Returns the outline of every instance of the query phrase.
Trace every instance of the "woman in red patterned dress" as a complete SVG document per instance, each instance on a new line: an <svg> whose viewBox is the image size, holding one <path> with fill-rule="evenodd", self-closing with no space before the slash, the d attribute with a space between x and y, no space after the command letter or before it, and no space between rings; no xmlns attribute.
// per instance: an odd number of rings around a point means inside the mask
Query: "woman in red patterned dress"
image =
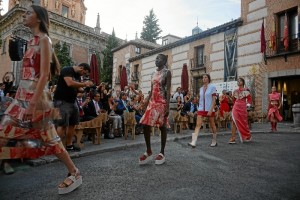
<svg viewBox="0 0 300 200"><path fill-rule="evenodd" d="M59 68L59 64L53 52L51 40L48 35L49 19L47 10L39 6L33 5L23 14L23 24L30 29L34 37L28 43L28 48L24 56L23 61L22 75L15 99L7 109L1 123L0 140L0 159L36 158L47 155L54 154L65 164L68 170L68 176L58 187L59 194L64 194L72 191L82 184L82 178L79 171L75 166L65 149L56 131L52 121L58 117L57 112L53 107L50 95L47 89L47 82L51 76L57 73ZM16 141L16 147L7 147L7 142L12 140Z"/></svg>
<svg viewBox="0 0 300 200"><path fill-rule="evenodd" d="M248 89L244 87L245 83L245 81L243 78L239 78L237 82L239 88L233 91L233 100L232 117L233 121L232 122L232 134L230 139L229 144L234 144L236 143L235 139L236 133L236 131L238 131L240 138L241 142L247 142L251 141L251 137L250 130L248 124L248 119L247 106L250 106L252 100L249 89Z"/></svg>
<svg viewBox="0 0 300 200"><path fill-rule="evenodd" d="M167 56L162 54L158 54L156 58L155 63L157 67L155 71L152 75L151 82L151 92L150 90L148 106L146 102L146 110L143 116L139 122L144 125L144 136L146 144L147 149L145 153L139 158L139 164L142 165L150 162L153 158L150 141L151 127L158 125L160 129L161 133L161 148L160 152L155 159L155 164L159 165L165 163L165 155L164 151L166 143L167 134L167 130L169 110L170 91L171 85L171 72L167 69L166 65L167 61Z"/></svg>
<svg viewBox="0 0 300 200"><path fill-rule="evenodd" d="M277 131L277 123L278 121L282 121L282 117L279 112L279 110L281 107L280 93L277 92L275 86L272 87L272 92L268 95L269 101L269 107L268 114L268 118L271 123L271 131Z"/></svg>

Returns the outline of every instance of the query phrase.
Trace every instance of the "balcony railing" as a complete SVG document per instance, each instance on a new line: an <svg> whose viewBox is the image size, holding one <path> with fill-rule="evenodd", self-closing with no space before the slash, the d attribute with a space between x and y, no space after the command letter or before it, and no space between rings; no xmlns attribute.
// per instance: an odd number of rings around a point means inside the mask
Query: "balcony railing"
<svg viewBox="0 0 300 200"><path fill-rule="evenodd" d="M131 75L132 82L133 81L138 81L140 76L140 73L138 72L133 72Z"/></svg>
<svg viewBox="0 0 300 200"><path fill-rule="evenodd" d="M300 54L300 41L297 34L296 34L289 37L288 49L286 50L285 50L283 38L279 37L278 36L275 40L275 47L273 48L271 40L267 40L266 43L266 56L269 57L274 57L286 54L296 53L299 52Z"/></svg>

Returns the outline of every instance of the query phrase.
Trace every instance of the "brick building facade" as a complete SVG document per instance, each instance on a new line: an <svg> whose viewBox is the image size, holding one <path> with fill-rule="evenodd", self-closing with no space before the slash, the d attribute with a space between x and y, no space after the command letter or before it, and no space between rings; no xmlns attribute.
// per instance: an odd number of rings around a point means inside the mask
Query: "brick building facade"
<svg viewBox="0 0 300 200"><path fill-rule="evenodd" d="M152 50L144 54L133 56L128 59L132 72L135 66L139 66L141 73L139 80L139 88L146 94L150 89L151 84L150 79L151 75L155 69L155 59L158 53L162 53L168 55L168 66L172 73L172 93L174 93L176 88L181 85L181 74L183 65L187 64L189 71L189 83L190 90L196 95L202 84L201 79L203 73L209 73L219 92L223 89L232 90L236 87L236 81L237 77L244 77L251 92L254 98L255 109L258 115L262 115L267 112L267 95L270 91L272 85L276 85L279 91L282 95L282 101L286 100L289 105L289 116L291 119L291 105L295 103L300 103L300 89L296 87L300 82L300 48L298 23L299 25L300 2L297 0L241 0L241 18L232 21L174 42ZM289 46L285 49L283 48L284 18L286 12L287 17L289 42ZM261 53L261 40L260 38L263 20L264 22L266 45L266 53ZM271 34L274 33L276 40L275 49L270 43ZM117 50L114 55L118 54ZM113 81L116 75L114 74Z"/></svg>
<svg viewBox="0 0 300 200"><path fill-rule="evenodd" d="M31 4L39 5L44 7L49 11L50 23L50 37L52 40L53 44L66 42L67 46L68 46L70 55L74 64L78 64L82 62L89 63L93 52L99 52L103 50L109 35L101 31L99 17L99 13L98 15L96 27L94 28L85 25L85 18L87 9L84 4L84 0L21 0L17 1L13 0L9 0L9 8L7 13L2 16L0 14L0 37L1 41L0 56L0 80L6 72L14 72L16 79L15 85L18 85L20 74L20 70L22 63L21 61L10 61L8 45L12 36L16 36L25 40L28 40L32 37L29 30L22 25L22 15Z"/></svg>

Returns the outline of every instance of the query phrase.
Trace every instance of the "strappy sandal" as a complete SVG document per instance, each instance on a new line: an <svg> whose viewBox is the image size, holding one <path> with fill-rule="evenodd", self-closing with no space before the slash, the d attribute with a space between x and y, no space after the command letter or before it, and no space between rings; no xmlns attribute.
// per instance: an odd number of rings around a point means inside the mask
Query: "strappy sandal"
<svg viewBox="0 0 300 200"><path fill-rule="evenodd" d="M165 156L161 153L159 153L155 159L155 163L156 165L160 165L165 163Z"/></svg>
<svg viewBox="0 0 300 200"><path fill-rule="evenodd" d="M139 159L139 165L143 165L146 164L152 160L153 160L153 156L151 152L150 156L146 151Z"/></svg>
<svg viewBox="0 0 300 200"><path fill-rule="evenodd" d="M76 169L75 173L69 173L67 178L58 186L58 193L61 194L66 194L71 192L77 188L82 184L82 176L81 176L79 171L76 167Z"/></svg>

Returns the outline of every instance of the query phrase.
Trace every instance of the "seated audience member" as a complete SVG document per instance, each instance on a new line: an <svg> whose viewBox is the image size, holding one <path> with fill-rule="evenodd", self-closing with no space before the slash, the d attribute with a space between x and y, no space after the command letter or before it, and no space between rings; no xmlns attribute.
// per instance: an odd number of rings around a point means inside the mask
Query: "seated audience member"
<svg viewBox="0 0 300 200"><path fill-rule="evenodd" d="M176 90L176 91L173 96L173 99L176 100L177 100L177 97L180 96L181 100L181 102L184 102L184 98L181 90L181 87L178 87Z"/></svg>
<svg viewBox="0 0 300 200"><path fill-rule="evenodd" d="M105 111L102 106L100 102L100 94L96 92L96 93L93 94L93 98L92 99L84 108L84 113L85 113L84 117L87 121L96 118L101 112L105 112Z"/></svg>
<svg viewBox="0 0 300 200"><path fill-rule="evenodd" d="M190 129L194 129L194 127L197 117L197 98L193 97L191 97L190 101L186 103L185 104L182 110L182 113L188 116L189 116L190 119L193 119L188 121L191 123L189 123Z"/></svg>
<svg viewBox="0 0 300 200"><path fill-rule="evenodd" d="M129 104L129 112L134 111L135 111L135 119L137 123L137 127L136 125L138 131L136 131L136 135L137 135L142 132L141 126L140 123L139 123L142 116L141 112L142 110L141 111L141 106L139 102L138 103L139 95L133 95L131 100Z"/></svg>
<svg viewBox="0 0 300 200"><path fill-rule="evenodd" d="M112 121L112 125L113 133L114 137L121 137L122 135L122 117L116 113L118 104L118 101L115 101L112 95L110 94L108 94L108 103L109 107L108 114L108 118Z"/></svg>
<svg viewBox="0 0 300 200"><path fill-rule="evenodd" d="M84 98L84 93L82 92L78 92L77 95L76 101L79 109L80 121L80 122L84 121L88 121L89 120L85 118L85 115L84 110L90 101L90 97L89 96L85 97Z"/></svg>
<svg viewBox="0 0 300 200"><path fill-rule="evenodd" d="M101 83L98 87L97 90L100 95L100 101L103 107L103 109L108 110L109 106L108 105L108 97L107 99L108 91L106 89L106 85L105 83Z"/></svg>
<svg viewBox="0 0 300 200"><path fill-rule="evenodd" d="M186 95L184 97L184 104L189 102L192 96L191 92L189 90Z"/></svg>
<svg viewBox="0 0 300 200"><path fill-rule="evenodd" d="M127 111L128 113L128 107L127 94L125 92L121 92L120 95L119 100L117 100L118 104L117 103L116 114L117 114L121 116L123 116L124 111Z"/></svg>

